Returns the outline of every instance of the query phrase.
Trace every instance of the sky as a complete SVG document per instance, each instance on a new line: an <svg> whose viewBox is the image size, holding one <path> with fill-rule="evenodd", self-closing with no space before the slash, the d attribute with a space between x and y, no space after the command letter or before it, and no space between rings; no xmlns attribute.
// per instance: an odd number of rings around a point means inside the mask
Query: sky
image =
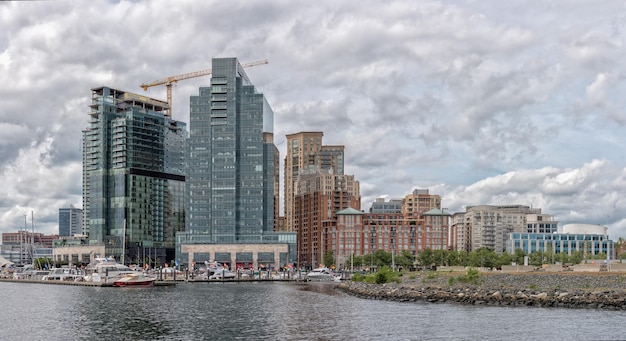
<svg viewBox="0 0 626 341"><path fill-rule="evenodd" d="M418 188L442 195L442 204L449 212L461 212L473 205L525 205L540 209L562 225L572 223L604 224L613 240L626 236L626 151L626 4L622 1L498 1L417 1L319 0L311 3L282 0L248 1L115 1L93 0L86 3L73 1L0 1L0 205L0 233L26 228L47 234L58 233L58 208L82 205L81 131L87 127L91 88L106 86L165 100L165 87L154 87L145 92L138 85L169 76L211 68L212 57L236 57L243 63L266 59L270 63L246 69L246 73L274 110L274 139L284 162L285 135L305 131L323 131L325 145L345 145L345 170L361 183L362 209L367 211L376 198L401 198ZM179 81L173 90L173 118L189 121L189 98L210 82L210 76Z"/></svg>

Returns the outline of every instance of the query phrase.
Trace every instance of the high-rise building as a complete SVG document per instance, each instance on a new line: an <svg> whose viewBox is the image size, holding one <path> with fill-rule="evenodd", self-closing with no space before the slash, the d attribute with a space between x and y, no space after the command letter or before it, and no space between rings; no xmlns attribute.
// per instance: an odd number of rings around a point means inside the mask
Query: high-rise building
<svg viewBox="0 0 626 341"><path fill-rule="evenodd" d="M71 205L69 208L59 208L59 237L72 236L83 233L82 220L82 209L76 208Z"/></svg>
<svg viewBox="0 0 626 341"><path fill-rule="evenodd" d="M185 229L185 148L186 124L164 116L164 112L168 107L168 103L140 95L107 87L93 88L88 128L83 131L83 211L84 227L89 236L90 244L104 244L106 255L113 255L122 259L125 263L134 262L142 263L147 258L160 264L174 257L175 233Z"/></svg>
<svg viewBox="0 0 626 341"><path fill-rule="evenodd" d="M273 141L273 112L264 95L258 92L236 58L213 58L211 86L199 88L199 94L190 98L190 127L187 181L188 205L186 233L179 234L177 256L182 262L191 264L209 260L241 267L263 264L274 265L287 262L287 243L280 243L281 236L274 234L274 222L278 200L275 183L278 176L278 151Z"/></svg>
<svg viewBox="0 0 626 341"><path fill-rule="evenodd" d="M353 175L337 175L327 171L308 175L299 175L298 180L294 184L294 225L297 232L298 254L300 265L306 267L314 267L322 261L324 252L328 249L328 244L324 245L325 231L336 222L336 212L349 208L360 210L360 191L359 182L355 180Z"/></svg>
<svg viewBox="0 0 626 341"><path fill-rule="evenodd" d="M436 208L441 210L441 198L439 195L429 194L429 189L415 189L412 193L406 196L402 202L404 215L408 218L416 218L423 213L431 210Z"/></svg>
<svg viewBox="0 0 626 341"><path fill-rule="evenodd" d="M258 93L236 58L217 58L213 60L211 87L200 87L199 95L190 97L190 124L188 177L187 182L189 197L188 233L209 234L211 242L220 243L251 242L260 241L265 232L273 231L274 219L275 147L273 141L273 112L262 93Z"/></svg>
<svg viewBox="0 0 626 341"><path fill-rule="evenodd" d="M294 212L295 183L300 175L315 174L321 171L330 172L331 174L344 175L344 146L322 145L323 132L301 132L299 133L287 135L287 152L284 165L284 195L285 227L286 231L295 231Z"/></svg>
<svg viewBox="0 0 626 341"><path fill-rule="evenodd" d="M274 143L274 157L273 161L274 173L273 183L274 201L274 224L273 231L277 232L284 230L284 217L280 217L280 157L279 150Z"/></svg>

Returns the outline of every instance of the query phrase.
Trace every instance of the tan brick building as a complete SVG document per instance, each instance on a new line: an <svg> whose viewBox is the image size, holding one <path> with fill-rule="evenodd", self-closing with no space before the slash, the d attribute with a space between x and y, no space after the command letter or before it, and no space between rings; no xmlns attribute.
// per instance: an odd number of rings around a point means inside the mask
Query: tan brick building
<svg viewBox="0 0 626 341"><path fill-rule="evenodd" d="M324 245L323 232L335 223L337 212L347 208L353 208L360 211L360 191L359 182L355 180L353 175L338 175L330 173L321 173L313 175L301 175L295 185L294 210L294 225L297 232L298 252L298 263L302 266L313 267L322 262L324 250L328 248Z"/></svg>

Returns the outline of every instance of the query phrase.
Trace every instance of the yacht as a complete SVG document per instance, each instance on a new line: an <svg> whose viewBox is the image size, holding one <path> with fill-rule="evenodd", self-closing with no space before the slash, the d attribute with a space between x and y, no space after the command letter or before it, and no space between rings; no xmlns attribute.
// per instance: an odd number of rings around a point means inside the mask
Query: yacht
<svg viewBox="0 0 626 341"><path fill-rule="evenodd" d="M314 269L307 274L307 279L312 280L333 280L335 277L329 268L325 267L322 267Z"/></svg>
<svg viewBox="0 0 626 341"><path fill-rule="evenodd" d="M207 279L232 279L236 277L235 273L232 272L227 269L223 268L219 268L214 271L214 273Z"/></svg>
<svg viewBox="0 0 626 341"><path fill-rule="evenodd" d="M121 277L117 278L113 283L113 287L149 287L154 286L155 280L156 282L156 277L147 276L141 273L135 273L133 274L126 274Z"/></svg>
<svg viewBox="0 0 626 341"><path fill-rule="evenodd" d="M85 278L80 274L79 274L77 270L66 267L60 268L53 268L47 275L42 278L42 280L70 281L81 281Z"/></svg>
<svg viewBox="0 0 626 341"><path fill-rule="evenodd" d="M119 277L128 274L133 274L138 273L125 265L116 262L114 257L106 257L102 258L98 258L96 258L85 267L86 277L85 275L85 280L95 282L106 282L107 279Z"/></svg>

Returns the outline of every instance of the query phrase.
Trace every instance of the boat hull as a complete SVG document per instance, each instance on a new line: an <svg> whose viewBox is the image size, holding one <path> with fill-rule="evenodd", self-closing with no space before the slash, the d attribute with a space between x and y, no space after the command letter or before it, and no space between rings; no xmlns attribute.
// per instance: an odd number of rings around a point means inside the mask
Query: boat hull
<svg viewBox="0 0 626 341"><path fill-rule="evenodd" d="M115 281L113 284L114 287L149 287L154 286L154 284L155 280L140 280L136 281Z"/></svg>
<svg viewBox="0 0 626 341"><path fill-rule="evenodd" d="M113 286L118 287L149 287L154 285L156 278L147 276L140 274L130 274L113 281Z"/></svg>

